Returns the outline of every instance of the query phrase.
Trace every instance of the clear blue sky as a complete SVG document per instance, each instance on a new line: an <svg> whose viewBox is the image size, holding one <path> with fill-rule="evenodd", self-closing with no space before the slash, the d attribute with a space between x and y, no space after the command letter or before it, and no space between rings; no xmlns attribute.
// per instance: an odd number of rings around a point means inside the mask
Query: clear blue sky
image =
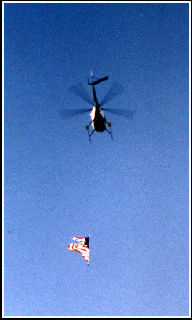
<svg viewBox="0 0 192 320"><path fill-rule="evenodd" d="M189 5L185 3L148 4L112 3L5 3L4 14L4 69L5 75L4 118L4 316L187 316L189 312L189 106ZM89 113L64 120L60 115L60 109L90 108L87 103L71 93L69 87L80 81L91 96L91 89L87 82L91 69L96 77L109 76L109 80L98 85L96 89L99 101L103 98L113 82L123 85L126 90L109 102L106 107L137 110L132 120L105 112L107 118L112 124L114 142L107 132L93 134L90 146L85 126L90 122ZM69 251L67 247L72 241L71 236L85 237L90 234L90 263L89 267L79 253Z"/></svg>

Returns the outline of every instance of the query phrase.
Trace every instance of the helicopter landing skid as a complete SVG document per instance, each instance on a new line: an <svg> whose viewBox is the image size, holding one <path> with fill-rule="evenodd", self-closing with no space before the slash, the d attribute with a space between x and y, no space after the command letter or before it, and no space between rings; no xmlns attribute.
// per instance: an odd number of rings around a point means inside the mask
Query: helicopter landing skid
<svg viewBox="0 0 192 320"><path fill-rule="evenodd" d="M89 141L91 144L91 139L90 138L93 133L94 133L95 129L94 128L90 134L89 131L89 126L90 126L92 122L90 124L86 126L87 132L88 130Z"/></svg>
<svg viewBox="0 0 192 320"><path fill-rule="evenodd" d="M111 139L113 142L113 137L111 127L111 123L107 122L107 124L110 129L109 131L106 127L107 132L111 135Z"/></svg>
<svg viewBox="0 0 192 320"><path fill-rule="evenodd" d="M90 124L86 126L86 128L88 132L89 140L91 144L91 138L90 138L94 132L95 130L94 128L90 134L89 131L89 127L92 122ZM111 123L107 123L108 127L109 125L110 130L107 129L107 127L106 127L106 131L111 135L111 139L113 142L113 137L111 127Z"/></svg>

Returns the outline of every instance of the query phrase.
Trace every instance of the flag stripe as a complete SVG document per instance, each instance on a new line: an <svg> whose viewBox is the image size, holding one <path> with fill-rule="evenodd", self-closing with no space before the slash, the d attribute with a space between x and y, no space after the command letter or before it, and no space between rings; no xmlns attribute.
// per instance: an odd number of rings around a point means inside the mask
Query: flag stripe
<svg viewBox="0 0 192 320"><path fill-rule="evenodd" d="M78 244L72 243L68 245L68 249L71 251L76 251L80 253L85 260L89 265L89 237L85 238L77 237L70 237L74 240L79 242Z"/></svg>

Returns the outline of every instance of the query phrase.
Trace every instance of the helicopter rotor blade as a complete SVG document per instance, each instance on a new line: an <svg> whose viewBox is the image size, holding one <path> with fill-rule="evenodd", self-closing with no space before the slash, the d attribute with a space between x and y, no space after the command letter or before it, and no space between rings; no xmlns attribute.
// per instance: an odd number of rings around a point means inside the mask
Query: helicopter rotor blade
<svg viewBox="0 0 192 320"><path fill-rule="evenodd" d="M121 109L111 108L102 108L103 110L114 114L123 116L130 119L133 119L133 117L136 112L136 110Z"/></svg>
<svg viewBox="0 0 192 320"><path fill-rule="evenodd" d="M81 83L79 82L77 85L73 85L70 87L70 91L80 97L85 101L92 105L93 105L93 102L88 93Z"/></svg>
<svg viewBox="0 0 192 320"><path fill-rule="evenodd" d="M102 100L100 104L100 106L104 105L105 104L112 99L123 92L124 91L124 87L121 85L114 82L107 93Z"/></svg>
<svg viewBox="0 0 192 320"><path fill-rule="evenodd" d="M84 114L92 110L90 107L90 109L86 108L87 109L72 109L74 110L68 109L63 109L59 111L61 112L59 112L61 116L63 119L70 118L74 116L75 116L79 115Z"/></svg>

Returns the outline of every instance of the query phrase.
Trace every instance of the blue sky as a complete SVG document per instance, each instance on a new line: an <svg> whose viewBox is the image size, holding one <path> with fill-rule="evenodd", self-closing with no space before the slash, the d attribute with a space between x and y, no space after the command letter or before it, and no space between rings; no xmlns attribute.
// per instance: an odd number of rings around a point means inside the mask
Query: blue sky
<svg viewBox="0 0 192 320"><path fill-rule="evenodd" d="M4 3L4 254L4 316L187 316L189 312L189 3L183 3L38 3ZM85 127L90 121L89 113L65 119L59 114L62 109L90 108L88 104L70 91L70 86L81 82L91 97L91 89L87 82L91 69L97 78L108 75L109 79L95 87L100 102L114 81L124 87L124 92L107 103L106 107L136 110L133 120L105 112L107 118L112 124L113 142L107 132L93 134L90 145ZM90 264L89 267L79 253L68 251L67 246L72 241L71 236L84 237L90 235Z"/></svg>

